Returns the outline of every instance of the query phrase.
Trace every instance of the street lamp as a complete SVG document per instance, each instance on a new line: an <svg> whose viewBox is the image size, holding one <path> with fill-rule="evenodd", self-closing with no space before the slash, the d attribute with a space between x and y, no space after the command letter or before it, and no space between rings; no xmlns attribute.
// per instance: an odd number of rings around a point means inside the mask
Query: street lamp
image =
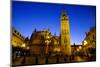
<svg viewBox="0 0 100 67"><path fill-rule="evenodd" d="M89 43L85 40L84 39L83 45L84 49L83 47L84 55L87 55L87 51L86 47L87 49L86 45Z"/></svg>
<svg viewBox="0 0 100 67"><path fill-rule="evenodd" d="M51 37L47 36L48 39Z"/></svg>
<svg viewBox="0 0 100 67"><path fill-rule="evenodd" d="M25 48L26 47L25 43L21 45L23 46L21 47Z"/></svg>
<svg viewBox="0 0 100 67"><path fill-rule="evenodd" d="M85 39L84 42L84 46L87 45L87 41Z"/></svg>
<svg viewBox="0 0 100 67"><path fill-rule="evenodd" d="M45 42L47 47L46 48L46 54L48 54L48 46L50 42L51 41L47 40Z"/></svg>
<svg viewBox="0 0 100 67"><path fill-rule="evenodd" d="M47 36L45 41L46 45L46 54L48 54L48 46L51 41L50 40L50 36Z"/></svg>
<svg viewBox="0 0 100 67"><path fill-rule="evenodd" d="M82 46L79 46L80 51L82 48Z"/></svg>
<svg viewBox="0 0 100 67"><path fill-rule="evenodd" d="M31 48L27 47L26 50L27 48L27 50Z"/></svg>

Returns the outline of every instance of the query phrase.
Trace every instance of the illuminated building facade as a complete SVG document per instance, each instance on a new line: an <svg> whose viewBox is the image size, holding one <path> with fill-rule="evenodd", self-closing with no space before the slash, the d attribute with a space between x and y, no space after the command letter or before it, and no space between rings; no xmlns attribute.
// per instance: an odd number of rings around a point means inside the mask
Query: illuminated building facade
<svg viewBox="0 0 100 67"><path fill-rule="evenodd" d="M43 55L41 56L45 55L49 55L47 54L51 55L56 52L60 52L61 50L60 49L59 40L59 36L55 36L51 35L51 34L48 29L47 31L46 29L41 31L38 31L35 29L31 36L30 41L30 46L31 54L36 55Z"/></svg>
<svg viewBox="0 0 100 67"><path fill-rule="evenodd" d="M25 38L14 28L12 28L12 32L11 37L12 35L11 40L12 52L12 61L13 61L18 57L20 57L23 53L24 55L23 48L25 48L26 47L25 42Z"/></svg>
<svg viewBox="0 0 100 67"><path fill-rule="evenodd" d="M52 55L60 55L61 53L61 46L59 40L60 42L60 40L59 36L54 35L53 37L52 35L51 43L50 43L52 46L51 51L52 49L51 53L52 51Z"/></svg>
<svg viewBox="0 0 100 67"><path fill-rule="evenodd" d="M74 42L74 45L71 45L71 50L72 56L74 56L81 55L82 57L82 48L83 50L82 45L76 45Z"/></svg>
<svg viewBox="0 0 100 67"><path fill-rule="evenodd" d="M96 52L96 27L92 27L89 32L86 32L86 36L83 42L81 43L83 43L83 47L84 55L90 56L94 54L95 56Z"/></svg>
<svg viewBox="0 0 100 67"><path fill-rule="evenodd" d="M48 47L51 40L51 36L52 37L50 32L48 30L38 31L35 29L31 36L30 41L30 46L31 54L39 55L42 54L43 55L48 53L48 51L49 47Z"/></svg>
<svg viewBox="0 0 100 67"><path fill-rule="evenodd" d="M35 29L32 34L30 38L26 37L28 38L25 38L17 31L13 28L12 31L12 45L15 46L21 47L25 47L25 49L30 49L31 56L32 55L43 55L41 56L45 55L49 55L48 54L52 55L56 54L54 55L59 54L60 54L60 53L64 55L70 56L71 54L71 50L70 39L70 35L69 22L67 14L66 16L66 11L64 11L62 12L61 21L61 31L60 36L52 35L50 31L48 30L50 29L44 29L41 31L39 31Z"/></svg>
<svg viewBox="0 0 100 67"><path fill-rule="evenodd" d="M12 28L12 34L11 43L13 47L21 47L23 45L21 44L25 44L24 43L25 38L14 28Z"/></svg>
<svg viewBox="0 0 100 67"><path fill-rule="evenodd" d="M70 40L70 31L69 27L70 29L69 24L68 15L67 17L65 9L62 13L61 20L61 41L62 49L64 54L70 56L71 55L71 51Z"/></svg>

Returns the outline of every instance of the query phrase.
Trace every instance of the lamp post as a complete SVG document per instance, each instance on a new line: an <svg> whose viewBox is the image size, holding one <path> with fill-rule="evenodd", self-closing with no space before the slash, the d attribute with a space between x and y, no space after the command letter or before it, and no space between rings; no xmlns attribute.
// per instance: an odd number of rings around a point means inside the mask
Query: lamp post
<svg viewBox="0 0 100 67"><path fill-rule="evenodd" d="M24 42L21 46L23 49L23 59L22 63L24 64L25 62L26 51L25 53L26 44Z"/></svg>
<svg viewBox="0 0 100 67"><path fill-rule="evenodd" d="M45 41L46 45L46 54L48 54L48 50L49 46L48 48L50 41L51 43L50 38L50 36L47 36Z"/></svg>
<svg viewBox="0 0 100 67"><path fill-rule="evenodd" d="M84 42L83 46L84 44L84 46L87 45L87 41L85 39Z"/></svg>
<svg viewBox="0 0 100 67"><path fill-rule="evenodd" d="M48 54L48 52L49 40L47 40L45 41L46 45L46 54Z"/></svg>
<svg viewBox="0 0 100 67"><path fill-rule="evenodd" d="M29 50L31 48L28 47L25 49Z"/></svg>
<svg viewBox="0 0 100 67"><path fill-rule="evenodd" d="M26 53L29 57L30 55L30 47L28 45L26 48Z"/></svg>
<svg viewBox="0 0 100 67"><path fill-rule="evenodd" d="M26 44L24 42L21 46L23 49L23 54L25 57L25 52Z"/></svg>
<svg viewBox="0 0 100 67"><path fill-rule="evenodd" d="M25 42L24 45L23 43L21 47L25 48L26 47Z"/></svg>
<svg viewBox="0 0 100 67"><path fill-rule="evenodd" d="M84 55L88 56L87 55L87 48L86 50L87 46L86 46L88 43L85 39L83 43L84 51Z"/></svg>

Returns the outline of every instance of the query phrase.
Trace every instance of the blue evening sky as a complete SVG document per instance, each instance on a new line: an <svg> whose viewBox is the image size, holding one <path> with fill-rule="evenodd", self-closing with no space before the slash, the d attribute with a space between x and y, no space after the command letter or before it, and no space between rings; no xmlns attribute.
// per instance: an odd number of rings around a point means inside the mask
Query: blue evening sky
<svg viewBox="0 0 100 67"><path fill-rule="evenodd" d="M64 4L57 4L43 3L29 2L13 1L12 4L12 27L14 27L25 37L30 37L35 28L38 30L43 30L44 28L48 29L49 27L51 34L52 32L52 36L55 32L59 37L60 31L60 24L61 12L65 9L69 18L70 32L71 40L71 44L75 43L77 44L81 44L83 40L85 37L85 32L89 31L90 28L96 25L96 7L94 6L85 6Z"/></svg>

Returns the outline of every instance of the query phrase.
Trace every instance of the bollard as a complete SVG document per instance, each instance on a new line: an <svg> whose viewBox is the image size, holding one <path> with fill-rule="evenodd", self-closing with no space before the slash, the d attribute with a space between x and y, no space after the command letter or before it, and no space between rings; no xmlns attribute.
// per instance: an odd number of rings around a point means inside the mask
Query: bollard
<svg viewBox="0 0 100 67"><path fill-rule="evenodd" d="M46 64L48 64L48 57L46 57Z"/></svg>
<svg viewBox="0 0 100 67"><path fill-rule="evenodd" d="M35 60L35 64L38 64L38 57L36 55Z"/></svg>

